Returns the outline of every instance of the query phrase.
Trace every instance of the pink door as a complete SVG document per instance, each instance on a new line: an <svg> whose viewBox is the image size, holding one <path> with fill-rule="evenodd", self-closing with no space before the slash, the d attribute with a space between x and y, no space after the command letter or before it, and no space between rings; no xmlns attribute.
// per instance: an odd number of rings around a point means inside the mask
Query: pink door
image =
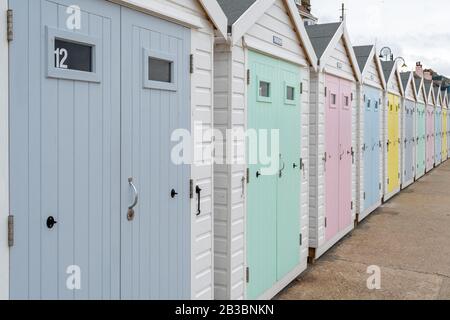
<svg viewBox="0 0 450 320"><path fill-rule="evenodd" d="M326 96L325 129L326 133L325 140L325 162L325 178L326 182L325 191L326 217L326 239L327 241L333 238L339 231L339 146L339 107L340 109L339 79L331 76L326 76L326 82L327 92Z"/></svg>
<svg viewBox="0 0 450 320"><path fill-rule="evenodd" d="M341 101L339 131L339 146L340 150L339 167L339 231L341 231L347 227L352 223L351 192L352 164L352 134L351 83L348 81L340 80L340 93Z"/></svg>

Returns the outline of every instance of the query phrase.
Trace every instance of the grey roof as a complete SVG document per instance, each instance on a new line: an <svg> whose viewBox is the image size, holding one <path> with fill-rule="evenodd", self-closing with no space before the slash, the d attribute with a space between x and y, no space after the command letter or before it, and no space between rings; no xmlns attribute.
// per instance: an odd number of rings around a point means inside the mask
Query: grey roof
<svg viewBox="0 0 450 320"><path fill-rule="evenodd" d="M440 89L439 90L440 86L438 84L434 83L433 83L435 90L435 95L436 103L439 103L439 99Z"/></svg>
<svg viewBox="0 0 450 320"><path fill-rule="evenodd" d="M228 25L231 26L244 14L251 5L257 1L258 0L217 0L228 19Z"/></svg>
<svg viewBox="0 0 450 320"><path fill-rule="evenodd" d="M341 24L341 22L338 23L318 24L314 25L306 26L306 30L310 39L317 56L320 60L326 49L336 33Z"/></svg>
<svg viewBox="0 0 450 320"><path fill-rule="evenodd" d="M414 80L417 92L417 94L420 94L420 87L422 79L422 78L416 75L414 75Z"/></svg>
<svg viewBox="0 0 450 320"><path fill-rule="evenodd" d="M393 61L382 61L381 63L382 67L386 82L387 83L389 82L392 71L395 66L395 62Z"/></svg>
<svg viewBox="0 0 450 320"><path fill-rule="evenodd" d="M361 73L364 69L368 61L370 54L371 53L374 46L372 45L368 45L366 46L355 46L353 47L356 57Z"/></svg>
<svg viewBox="0 0 450 320"><path fill-rule="evenodd" d="M424 79L424 83L426 91L426 95L428 98L429 93L431 88L432 82L431 80Z"/></svg>
<svg viewBox="0 0 450 320"><path fill-rule="evenodd" d="M409 83L408 82L410 78L410 72L404 72L400 73L400 74L403 87L405 90L406 92L406 89Z"/></svg>

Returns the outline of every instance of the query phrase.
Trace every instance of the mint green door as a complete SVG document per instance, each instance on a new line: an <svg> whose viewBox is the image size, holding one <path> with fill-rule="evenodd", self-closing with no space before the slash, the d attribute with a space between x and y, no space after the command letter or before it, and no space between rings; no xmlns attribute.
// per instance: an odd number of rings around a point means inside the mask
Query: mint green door
<svg viewBox="0 0 450 320"><path fill-rule="evenodd" d="M300 116L300 68L296 66L253 52L249 52L250 85L248 87L248 129L256 133L257 139L248 138L248 158L249 178L247 202L247 265L249 269L249 278L247 290L247 298L252 299L258 298L298 265L300 248L299 234L301 168L300 163L301 145ZM276 163L269 163L267 159L276 159Z"/></svg>
<svg viewBox="0 0 450 320"><path fill-rule="evenodd" d="M300 202L301 166L301 138L300 85L300 69L294 65L281 61L279 63L279 82L278 86L281 90L281 96L278 96L277 111L277 118L280 137L280 168L282 168L281 174L278 175L277 218L277 275L279 280L295 268L299 262L299 233Z"/></svg>

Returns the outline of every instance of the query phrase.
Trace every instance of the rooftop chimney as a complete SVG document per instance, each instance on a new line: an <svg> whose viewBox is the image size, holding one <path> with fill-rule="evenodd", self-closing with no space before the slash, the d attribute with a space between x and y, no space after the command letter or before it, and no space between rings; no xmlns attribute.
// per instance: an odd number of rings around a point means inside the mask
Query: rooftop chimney
<svg viewBox="0 0 450 320"><path fill-rule="evenodd" d="M310 0L302 0L301 3L301 4L308 13L311 13L311 4Z"/></svg>
<svg viewBox="0 0 450 320"><path fill-rule="evenodd" d="M416 62L416 73L419 77L423 77L424 76L423 67L420 61L418 62Z"/></svg>

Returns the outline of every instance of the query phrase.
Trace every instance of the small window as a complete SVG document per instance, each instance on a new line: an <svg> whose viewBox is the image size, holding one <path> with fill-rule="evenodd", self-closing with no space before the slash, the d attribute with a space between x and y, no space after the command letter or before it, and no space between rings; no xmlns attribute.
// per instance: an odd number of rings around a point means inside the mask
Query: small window
<svg viewBox="0 0 450 320"><path fill-rule="evenodd" d="M144 47L143 52L143 87L149 89L153 89L171 91L178 91L177 76L177 67L176 56L170 53L145 49Z"/></svg>
<svg viewBox="0 0 450 320"><path fill-rule="evenodd" d="M371 101L369 98L367 101L367 109L370 110L371 105Z"/></svg>
<svg viewBox="0 0 450 320"><path fill-rule="evenodd" d="M331 103L332 105L336 105L336 100L337 102L336 95L337 94L331 94Z"/></svg>
<svg viewBox="0 0 450 320"><path fill-rule="evenodd" d="M149 57L148 68L148 80L153 81L163 82L167 83L171 83L173 78L172 73L173 69L171 64L174 62L165 60L152 57Z"/></svg>
<svg viewBox="0 0 450 320"><path fill-rule="evenodd" d="M295 88L290 86L287 86L286 91L286 99L290 101L294 101L295 99Z"/></svg>
<svg viewBox="0 0 450 320"><path fill-rule="evenodd" d="M379 105L378 101L375 101L375 110L378 110L379 106Z"/></svg>
<svg viewBox="0 0 450 320"><path fill-rule="evenodd" d="M61 69L74 70L88 72L93 72L93 50L92 45L76 43L60 39L55 39L54 51L55 57L54 62L55 68Z"/></svg>
<svg viewBox="0 0 450 320"><path fill-rule="evenodd" d="M270 93L271 87L269 82L264 81L260 81L259 84L259 96L262 97L268 98L270 97Z"/></svg>
<svg viewBox="0 0 450 320"><path fill-rule="evenodd" d="M51 78L72 80L74 81L101 82L102 68L99 55L102 51L102 42L97 38L79 33L62 30L46 26L47 48L47 77Z"/></svg>
<svg viewBox="0 0 450 320"><path fill-rule="evenodd" d="M349 97L348 96L344 96L344 104L347 108L349 105Z"/></svg>

